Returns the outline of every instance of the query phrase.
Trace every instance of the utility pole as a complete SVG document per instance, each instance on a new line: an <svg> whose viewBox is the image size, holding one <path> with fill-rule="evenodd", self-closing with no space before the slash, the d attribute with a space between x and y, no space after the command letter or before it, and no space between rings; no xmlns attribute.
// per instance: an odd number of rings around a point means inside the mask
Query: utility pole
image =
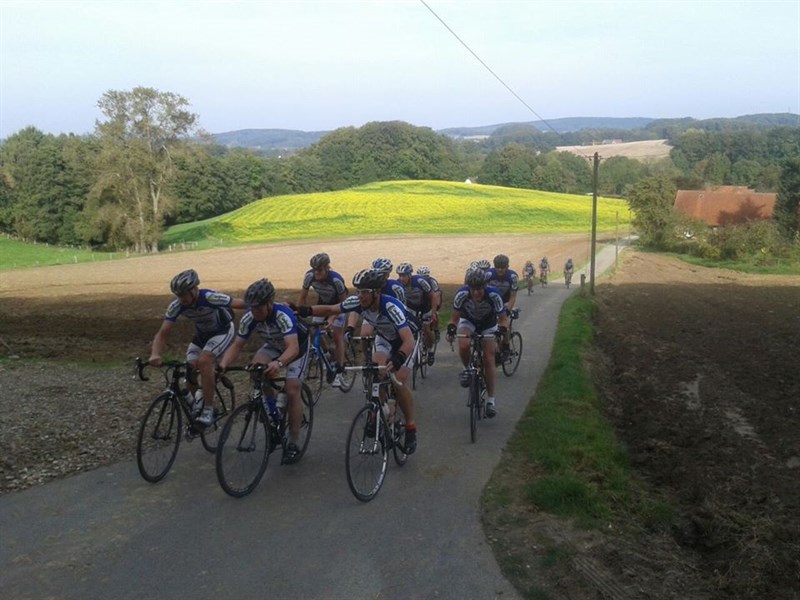
<svg viewBox="0 0 800 600"><path fill-rule="evenodd" d="M595 290L595 274L596 252L595 248L596 244L597 212L598 178L599 154L595 151L593 159L593 193L592 216L592 220L590 262L590 294L594 296Z"/></svg>

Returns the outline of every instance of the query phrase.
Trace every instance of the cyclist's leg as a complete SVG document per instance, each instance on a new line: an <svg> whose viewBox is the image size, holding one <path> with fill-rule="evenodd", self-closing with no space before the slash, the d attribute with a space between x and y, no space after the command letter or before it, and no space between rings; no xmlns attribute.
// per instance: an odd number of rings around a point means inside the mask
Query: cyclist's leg
<svg viewBox="0 0 800 600"><path fill-rule="evenodd" d="M207 340L201 350L193 342L186 357L200 373L200 383L203 394L204 407L215 408L216 403L215 384L215 365L234 340L235 328L232 322L226 331Z"/></svg>

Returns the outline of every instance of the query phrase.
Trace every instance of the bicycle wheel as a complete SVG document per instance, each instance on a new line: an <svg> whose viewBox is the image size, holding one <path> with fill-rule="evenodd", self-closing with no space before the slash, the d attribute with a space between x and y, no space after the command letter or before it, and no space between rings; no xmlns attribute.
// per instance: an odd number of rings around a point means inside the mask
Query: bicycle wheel
<svg viewBox="0 0 800 600"><path fill-rule="evenodd" d="M356 371L348 371L346 370L340 374L342 383L339 389L343 392L348 392L352 389L356 376ZM345 366L357 366L357 359L355 349L352 344L345 344Z"/></svg>
<svg viewBox="0 0 800 600"><path fill-rule="evenodd" d="M313 427L314 411L314 407L313 394L309 386L303 383L301 390L301 396L303 404L303 415L297 445L300 451L298 460L303 457L308 447Z"/></svg>
<svg viewBox="0 0 800 600"><path fill-rule="evenodd" d="M235 497L242 497L253 491L258 484L266 469L270 453L268 428L263 407L253 403L247 403L235 410L227 420L220 436L216 456L216 471L219 483L226 493Z"/></svg>
<svg viewBox="0 0 800 600"><path fill-rule="evenodd" d="M399 406L396 405L394 420L390 428L393 441L392 449L395 462L398 466L402 466L407 462L408 456L404 451L405 445L405 437L406 433L404 416Z"/></svg>
<svg viewBox="0 0 800 600"><path fill-rule="evenodd" d="M180 442L182 427L182 413L174 396L169 392L164 392L152 401L141 423L137 443L137 462L140 474L147 481L153 483L160 481L169 471L175 460Z"/></svg>
<svg viewBox="0 0 800 600"><path fill-rule="evenodd" d="M380 490L385 479L388 461L388 446L380 441L381 429L385 424L379 407L371 403L362 407L356 415L353 421L348 434L345 461L347 480L351 491L358 500L365 502L372 500Z"/></svg>
<svg viewBox="0 0 800 600"><path fill-rule="evenodd" d="M468 402L470 413L470 437L472 444L477 440L477 422L480 416L480 389L477 375L473 376L470 385L468 394Z"/></svg>
<svg viewBox="0 0 800 600"><path fill-rule="evenodd" d="M201 440L204 447L208 452L215 453L218 444L218 440L226 421L228 417L233 411L235 407L235 396L233 384L226 378L221 381L222 386L218 383L215 389L217 404L217 415L214 422L210 425L202 430L201 435Z"/></svg>
<svg viewBox="0 0 800 600"><path fill-rule="evenodd" d="M428 363L428 350L425 348L423 339L420 339L419 346L418 360L419 364L419 369L422 380L427 377Z"/></svg>
<svg viewBox="0 0 800 600"><path fill-rule="evenodd" d="M321 396L325 376L323 363L316 351L312 349L312 353L309 367L306 379L307 384L312 394L312 402L314 406L319 400Z"/></svg>
<svg viewBox="0 0 800 600"><path fill-rule="evenodd" d="M517 369L521 359L523 347L522 335L517 331L511 333L509 341L509 350L508 357L502 364L502 370L506 376L510 376L514 374Z"/></svg>

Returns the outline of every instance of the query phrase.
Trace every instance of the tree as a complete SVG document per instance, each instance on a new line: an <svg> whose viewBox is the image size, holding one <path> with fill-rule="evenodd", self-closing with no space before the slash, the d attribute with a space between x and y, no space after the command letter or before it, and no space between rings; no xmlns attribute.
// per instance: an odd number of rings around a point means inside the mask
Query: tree
<svg viewBox="0 0 800 600"><path fill-rule="evenodd" d="M137 87L130 91L108 91L99 99L98 106L107 120L96 123L96 132L101 146L97 162L97 175L92 195L97 204L95 230L113 231L112 245L131 246L139 252L157 252L165 218L175 209L176 200L169 193L168 185L175 177L173 154L176 149L185 145L192 134L199 134L197 115L188 111L189 102L180 95L143 87Z"/></svg>
<svg viewBox="0 0 800 600"><path fill-rule="evenodd" d="M629 190L627 199L634 214L633 223L639 233L644 244L659 247L663 246L671 223L672 209L678 189L670 178L663 176L657 176L644 179L633 185Z"/></svg>
<svg viewBox="0 0 800 600"><path fill-rule="evenodd" d="M797 236L800 231L800 157L786 159L783 165L780 181L780 190L777 197L774 212L774 217L785 234L791 238Z"/></svg>

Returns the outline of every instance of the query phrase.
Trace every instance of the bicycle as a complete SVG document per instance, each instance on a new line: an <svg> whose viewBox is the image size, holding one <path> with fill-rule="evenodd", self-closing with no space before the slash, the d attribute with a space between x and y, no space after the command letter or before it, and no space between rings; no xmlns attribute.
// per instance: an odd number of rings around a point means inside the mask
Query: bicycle
<svg viewBox="0 0 800 600"><path fill-rule="evenodd" d="M164 478L171 468L176 458L181 439L181 430L188 443L199 436L205 449L212 453L216 451L219 436L227 416L235 409L235 397L234 386L227 377L221 376L215 384L215 396L217 403L214 422L206 427L195 423L202 407L196 407L189 394L187 378L193 377L193 367L187 362L169 361L162 364L166 387L150 404L141 422L137 440L137 463L140 474L148 482L155 483ZM135 361L134 380L149 381L143 370L150 365L139 357ZM184 431L183 422L185 417L187 424Z"/></svg>
<svg viewBox="0 0 800 600"><path fill-rule="evenodd" d="M470 338L470 358L465 371L469 380L467 404L470 412L470 439L473 444L477 438L477 422L485 417L487 391L485 377L484 366L483 339L495 339L495 334L481 334L474 332L467 334L456 334L455 338ZM451 341L451 349L453 348Z"/></svg>
<svg viewBox="0 0 800 600"><path fill-rule="evenodd" d="M573 271L571 270L565 270L564 272L565 284L566 288L569 289L571 285L571 278L572 280Z"/></svg>
<svg viewBox="0 0 800 600"><path fill-rule="evenodd" d="M333 357L323 341L323 335L327 337L327 346L332 348L333 344L330 329L325 329L325 334L320 324L311 324L309 327L315 330L310 339L310 361L306 381L310 382L309 386L313 392L313 403L316 404L321 396L324 383L331 384L337 373ZM348 392L353 386L355 375L349 375L346 370L340 374L342 383L339 389L343 392ZM345 365L355 365L356 359L354 350L350 344L345 344Z"/></svg>
<svg viewBox="0 0 800 600"><path fill-rule="evenodd" d="M420 330L415 344L413 365L412 368L412 389L416 391L417 381L417 373L420 379L426 379L428 366L428 350L425 346L422 336L422 331Z"/></svg>
<svg viewBox="0 0 800 600"><path fill-rule="evenodd" d="M548 283L548 279L549 269L547 268L541 268L540 271L540 283L541 287L546 287Z"/></svg>
<svg viewBox="0 0 800 600"><path fill-rule="evenodd" d="M250 375L252 388L248 402L241 405L230 415L220 436L216 454L216 471L218 480L223 490L229 495L239 498L250 494L259 483L267 467L270 456L279 446L282 450L281 465L286 464L286 450L289 440L288 412L285 404L281 407L281 401L285 399L285 378L264 379L265 364L255 364L247 367L230 367L227 371L247 371ZM294 463L300 460L306 452L312 432L314 405L311 391L304 382L301 388L303 410L298 443L299 454Z"/></svg>
<svg viewBox="0 0 800 600"><path fill-rule="evenodd" d="M355 348L355 342L361 341L361 345L363 357L362 365L367 365L372 364L372 353L373 343L375 339L375 335L371 335L367 336L353 336L350 338L350 342ZM362 381L363 391L366 395L370 395L371 383L371 379L366 371L362 371ZM353 370L357 372L358 368Z"/></svg>
<svg viewBox="0 0 800 600"><path fill-rule="evenodd" d="M508 331L509 344L508 348L505 352L501 351L502 343L502 335L498 333L497 338L496 363L501 366L505 376L509 377L513 375L518 367L522 356L523 342L521 333L513 330L513 322L519 318L519 309L514 307L509 313L509 333Z"/></svg>
<svg viewBox="0 0 800 600"><path fill-rule="evenodd" d="M531 274L532 275L526 275L525 278L526 286L527 290L527 294L530 295L533 293L534 285L533 278L535 277Z"/></svg>
<svg viewBox="0 0 800 600"><path fill-rule="evenodd" d="M362 502L368 502L375 498L384 483L388 464L388 454L391 449L397 466L402 466L406 463L408 456L405 451L405 422L394 395L394 385L402 385L395 377L380 379L379 372L387 367L371 363L366 365L346 368L355 371L361 370L363 376L369 380L366 404L359 409L354 418L348 433L345 462L348 485L354 496Z"/></svg>

